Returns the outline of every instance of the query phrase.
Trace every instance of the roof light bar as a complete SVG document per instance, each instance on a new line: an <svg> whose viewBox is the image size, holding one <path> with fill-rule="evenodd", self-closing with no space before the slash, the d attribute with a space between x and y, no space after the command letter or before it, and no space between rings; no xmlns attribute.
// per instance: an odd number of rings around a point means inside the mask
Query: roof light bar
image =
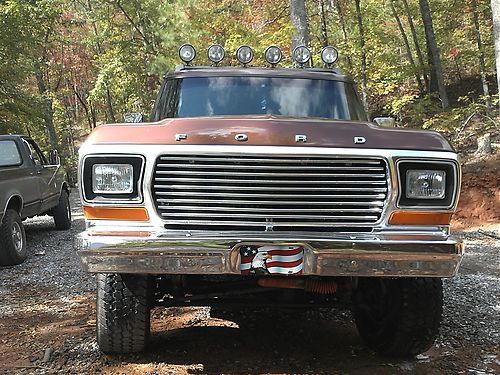
<svg viewBox="0 0 500 375"><path fill-rule="evenodd" d="M272 67L275 67L282 59L282 52L279 47L272 45L267 48L264 53L265 59Z"/></svg>
<svg viewBox="0 0 500 375"><path fill-rule="evenodd" d="M297 47L293 50L292 54L294 61L300 65L303 68L304 64L308 63L311 58L311 52L306 46L302 45Z"/></svg>
<svg viewBox="0 0 500 375"><path fill-rule="evenodd" d="M321 56L322 59L325 64L325 65L330 66L334 64L338 59L339 55L337 49L333 46L327 46L322 49Z"/></svg>
<svg viewBox="0 0 500 375"><path fill-rule="evenodd" d="M246 45L243 45L238 48L236 52L236 56L238 61L245 66L250 63L253 59L254 55L252 48Z"/></svg>
<svg viewBox="0 0 500 375"><path fill-rule="evenodd" d="M193 61L196 56L196 51L194 47L190 44L183 44L179 49L179 56L183 62L187 65L188 65Z"/></svg>
<svg viewBox="0 0 500 375"><path fill-rule="evenodd" d="M218 64L224 59L225 55L225 51L222 45L218 44L214 44L209 47L207 52L209 60L216 65Z"/></svg>

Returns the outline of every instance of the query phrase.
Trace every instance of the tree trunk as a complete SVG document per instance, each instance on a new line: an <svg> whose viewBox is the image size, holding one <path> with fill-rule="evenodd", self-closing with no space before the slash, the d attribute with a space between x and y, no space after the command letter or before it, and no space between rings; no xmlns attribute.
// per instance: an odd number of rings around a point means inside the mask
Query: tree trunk
<svg viewBox="0 0 500 375"><path fill-rule="evenodd" d="M107 80L105 81L106 93L106 104L107 112L106 110L107 118L108 122L116 123L116 120L113 108L112 99ZM99 40L99 36L96 23L92 20L92 28L94 33L95 39L96 49L99 56L103 53L100 41ZM92 5L91 0L87 0L88 12L92 12L93 8Z"/></svg>
<svg viewBox="0 0 500 375"><path fill-rule="evenodd" d="M346 28L346 25L343 12L341 7L340 0L334 0L334 1L338 16L341 27L342 34L344 43L347 45L348 41L348 36ZM346 56L348 64L349 70L352 75L353 72L353 65L352 60L349 54Z"/></svg>
<svg viewBox="0 0 500 375"><path fill-rule="evenodd" d="M116 123L116 119L113 108L111 94L107 82L106 85L106 101L107 107L108 121L109 119L112 123Z"/></svg>
<svg viewBox="0 0 500 375"><path fill-rule="evenodd" d="M53 119L54 110L53 105L53 100L50 94L48 84L46 84L43 72L43 65L47 63L47 48L49 41L51 31L50 29L45 33L44 44L42 51L41 62L36 64L35 69L35 76L39 92L43 100L45 108L44 119L45 127L48 133L51 146L52 149L60 151L58 141Z"/></svg>
<svg viewBox="0 0 500 375"><path fill-rule="evenodd" d="M477 139L477 143L478 145L477 149L475 153L478 156L484 156L488 155L492 153L491 141L491 137L490 133L487 133Z"/></svg>
<svg viewBox="0 0 500 375"><path fill-rule="evenodd" d="M97 126L97 112L95 106L91 103L93 102L89 101L89 106L92 119L93 128L96 128Z"/></svg>
<svg viewBox="0 0 500 375"><path fill-rule="evenodd" d="M429 91L429 80L426 73L425 69L425 65L422 52L420 46L420 45L416 31L413 21L412 16L407 0L402 0L407 16L408 23L411 31L413 42L414 43L420 68L424 79L425 86Z"/></svg>
<svg viewBox="0 0 500 375"><path fill-rule="evenodd" d="M35 76L39 92L43 99L45 108L44 119L44 123L48 133L51 146L51 148L55 150L59 150L57 136L53 120L53 112L54 114L53 105L53 101L47 89L41 69L38 66L35 73Z"/></svg>
<svg viewBox="0 0 500 375"><path fill-rule="evenodd" d="M494 34L495 52L496 62L497 82L497 86L499 94L500 95L500 2L497 0L491 0L491 4L493 20L493 28ZM498 103L500 108L500 97Z"/></svg>
<svg viewBox="0 0 500 375"><path fill-rule="evenodd" d="M77 89L75 85L72 85L73 91L77 99L77 103L79 102L82 106L85 112L86 116L89 126L90 131L92 131L92 129L96 126L93 126L93 120L87 104L84 99L80 94Z"/></svg>
<svg viewBox="0 0 500 375"><path fill-rule="evenodd" d="M326 20L326 16L324 0L319 0L320 11L321 19L321 35L322 43L323 47L329 45L328 34Z"/></svg>
<svg viewBox="0 0 500 375"><path fill-rule="evenodd" d="M458 79L460 82L462 79L462 77L460 67L459 60L458 56L457 56L453 58L454 60L455 65Z"/></svg>
<svg viewBox="0 0 500 375"><path fill-rule="evenodd" d="M408 38L404 29L400 18L395 8L394 4L394 0L390 0L390 5L392 13L396 20L400 32L405 45L407 57L410 64L414 72L415 77L419 90L420 94L423 94L424 88L421 78L416 66L411 50Z"/></svg>
<svg viewBox="0 0 500 375"><path fill-rule="evenodd" d="M356 6L357 21L360 35L359 44L360 42L361 56L361 76L362 96L363 106L368 113L368 104L367 81L367 65L366 61L365 40L364 29L363 24L360 6L360 0L355 0Z"/></svg>
<svg viewBox="0 0 500 375"><path fill-rule="evenodd" d="M489 92L489 88L486 75L485 59L484 50L482 43L480 31L479 17L478 13L477 4L477 0L471 0L476 37L479 55L479 63L480 73L483 91L483 94L485 98L486 109L488 114L491 112L492 107L491 100Z"/></svg>
<svg viewBox="0 0 500 375"><path fill-rule="evenodd" d="M439 93L440 98L441 100L442 108L445 109L449 107L449 103L446 91L442 69L440 55L440 53L435 36L429 5L427 0L419 0L420 8L425 30L427 42L428 42L428 49L431 55L432 59L432 65L431 70L435 71Z"/></svg>
<svg viewBox="0 0 500 375"><path fill-rule="evenodd" d="M433 57L431 51L429 47L429 41L427 35L426 35L427 57L427 65L429 68L429 92L434 93L439 93L438 80L436 72L436 70L434 67L433 61Z"/></svg>
<svg viewBox="0 0 500 375"><path fill-rule="evenodd" d="M290 0L290 14L292 23L295 28L295 32L292 38L292 49L300 45L309 46L309 29L307 17L307 13L304 0Z"/></svg>

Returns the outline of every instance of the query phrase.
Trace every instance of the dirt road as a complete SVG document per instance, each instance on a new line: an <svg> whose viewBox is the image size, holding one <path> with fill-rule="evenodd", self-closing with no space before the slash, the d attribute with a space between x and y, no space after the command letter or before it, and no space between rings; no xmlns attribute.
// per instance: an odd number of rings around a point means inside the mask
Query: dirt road
<svg viewBox="0 0 500 375"><path fill-rule="evenodd" d="M426 353L411 361L400 361L379 357L365 348L356 331L349 312L322 309L313 311L281 311L261 310L244 312L245 327L240 328L230 318L238 312L227 312L224 319L210 317L209 308L158 309L153 312L153 338L149 351L143 354L115 357L100 354L94 338L95 312L94 278L82 271L72 248L72 237L85 228L80 211L75 208L73 230L64 232L55 231L50 217L27 220L26 229L30 249L28 260L20 266L0 268L0 374L48 374L55 373L84 374L101 373L108 374L277 373L377 374L406 373L429 374L479 374L500 373L500 242L480 232L461 233L467 244L467 252L458 277L445 281L445 300L444 317L440 335L434 347Z"/></svg>

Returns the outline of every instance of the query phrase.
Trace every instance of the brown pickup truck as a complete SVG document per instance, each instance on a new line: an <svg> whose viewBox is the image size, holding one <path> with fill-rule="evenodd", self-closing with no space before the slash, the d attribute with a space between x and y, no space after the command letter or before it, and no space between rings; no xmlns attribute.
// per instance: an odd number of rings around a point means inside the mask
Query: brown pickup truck
<svg viewBox="0 0 500 375"><path fill-rule="evenodd" d="M15 265L25 261L27 254L26 238L22 220L39 215L49 215L53 216L56 228L61 230L71 228L71 214L69 202L69 186L65 179L65 173L61 167L57 152L51 152L50 157L46 158L36 143L29 137L14 135L0 135L0 266Z"/></svg>
<svg viewBox="0 0 500 375"><path fill-rule="evenodd" d="M144 350L150 333L150 311L153 306L219 305L328 306L349 296L356 324L365 342L378 353L396 356L410 356L427 350L433 344L440 323L443 299L441 278L455 276L462 257L463 244L449 233L450 219L457 205L461 175L457 155L448 141L436 132L382 127L368 121L351 79L332 69L325 54L325 68L303 68L305 50L294 53L298 68L279 69L270 57L268 68L249 67L248 53L237 53L242 67L220 67L213 57L214 66L198 67L188 65L195 49L180 51L186 64L165 77L149 123L104 125L94 130L80 150L79 182L87 228L74 242L85 270L97 274L97 337L101 351L113 353Z"/></svg>

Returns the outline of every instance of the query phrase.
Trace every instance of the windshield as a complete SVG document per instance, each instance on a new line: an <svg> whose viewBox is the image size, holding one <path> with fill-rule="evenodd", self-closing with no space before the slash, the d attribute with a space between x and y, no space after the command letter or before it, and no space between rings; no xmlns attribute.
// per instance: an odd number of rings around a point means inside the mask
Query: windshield
<svg viewBox="0 0 500 375"><path fill-rule="evenodd" d="M347 120L366 120L366 116L352 84L340 81L317 79L266 77L193 77L180 79L169 79L164 84L152 114L152 120L157 121L164 118L183 117L255 115L271 115L304 118L310 117Z"/></svg>

